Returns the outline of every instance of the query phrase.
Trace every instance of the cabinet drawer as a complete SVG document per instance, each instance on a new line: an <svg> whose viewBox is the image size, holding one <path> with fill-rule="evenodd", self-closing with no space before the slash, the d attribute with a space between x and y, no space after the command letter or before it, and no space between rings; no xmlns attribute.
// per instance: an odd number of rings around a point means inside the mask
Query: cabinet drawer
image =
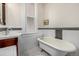
<svg viewBox="0 0 79 59"><path fill-rule="evenodd" d="M6 47L14 45L18 44L17 43L17 38L12 38L10 39L6 39L0 40L0 48Z"/></svg>

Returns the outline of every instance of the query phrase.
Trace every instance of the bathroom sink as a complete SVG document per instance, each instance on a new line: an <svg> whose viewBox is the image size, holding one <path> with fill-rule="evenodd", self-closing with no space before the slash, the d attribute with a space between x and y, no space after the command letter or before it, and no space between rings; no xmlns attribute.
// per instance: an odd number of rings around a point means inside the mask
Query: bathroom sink
<svg viewBox="0 0 79 59"><path fill-rule="evenodd" d="M17 37L21 35L21 33L16 31L11 31L7 34L3 33L5 32L1 33L0 34L0 40L8 38L12 38Z"/></svg>

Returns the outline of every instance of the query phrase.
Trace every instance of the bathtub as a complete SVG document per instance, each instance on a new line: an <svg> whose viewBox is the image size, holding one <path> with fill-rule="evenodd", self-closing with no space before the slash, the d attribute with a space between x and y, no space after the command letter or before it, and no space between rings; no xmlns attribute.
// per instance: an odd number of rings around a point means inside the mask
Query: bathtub
<svg viewBox="0 0 79 59"><path fill-rule="evenodd" d="M62 40L56 39L52 37L46 37L42 38L41 39L39 38L37 39L39 43L39 47L48 53L53 56L65 56L67 53L76 51L76 47L72 44L69 42Z"/></svg>

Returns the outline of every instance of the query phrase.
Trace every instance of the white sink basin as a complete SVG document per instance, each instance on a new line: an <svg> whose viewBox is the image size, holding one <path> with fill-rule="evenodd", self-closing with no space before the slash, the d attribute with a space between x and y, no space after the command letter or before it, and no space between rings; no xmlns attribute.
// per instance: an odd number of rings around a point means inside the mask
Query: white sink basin
<svg viewBox="0 0 79 59"><path fill-rule="evenodd" d="M21 35L21 33L16 31L10 31L6 36L3 31L3 33L0 33L0 40L9 38L13 38L17 37Z"/></svg>

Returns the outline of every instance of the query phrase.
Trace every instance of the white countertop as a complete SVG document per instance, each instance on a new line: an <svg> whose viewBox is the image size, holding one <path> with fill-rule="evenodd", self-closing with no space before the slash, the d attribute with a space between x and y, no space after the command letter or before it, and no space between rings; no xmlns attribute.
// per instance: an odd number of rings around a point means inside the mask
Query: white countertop
<svg viewBox="0 0 79 59"><path fill-rule="evenodd" d="M21 34L21 32L15 31L11 31L6 35L2 33L2 35L0 32L0 40L4 39L13 38L19 37Z"/></svg>

